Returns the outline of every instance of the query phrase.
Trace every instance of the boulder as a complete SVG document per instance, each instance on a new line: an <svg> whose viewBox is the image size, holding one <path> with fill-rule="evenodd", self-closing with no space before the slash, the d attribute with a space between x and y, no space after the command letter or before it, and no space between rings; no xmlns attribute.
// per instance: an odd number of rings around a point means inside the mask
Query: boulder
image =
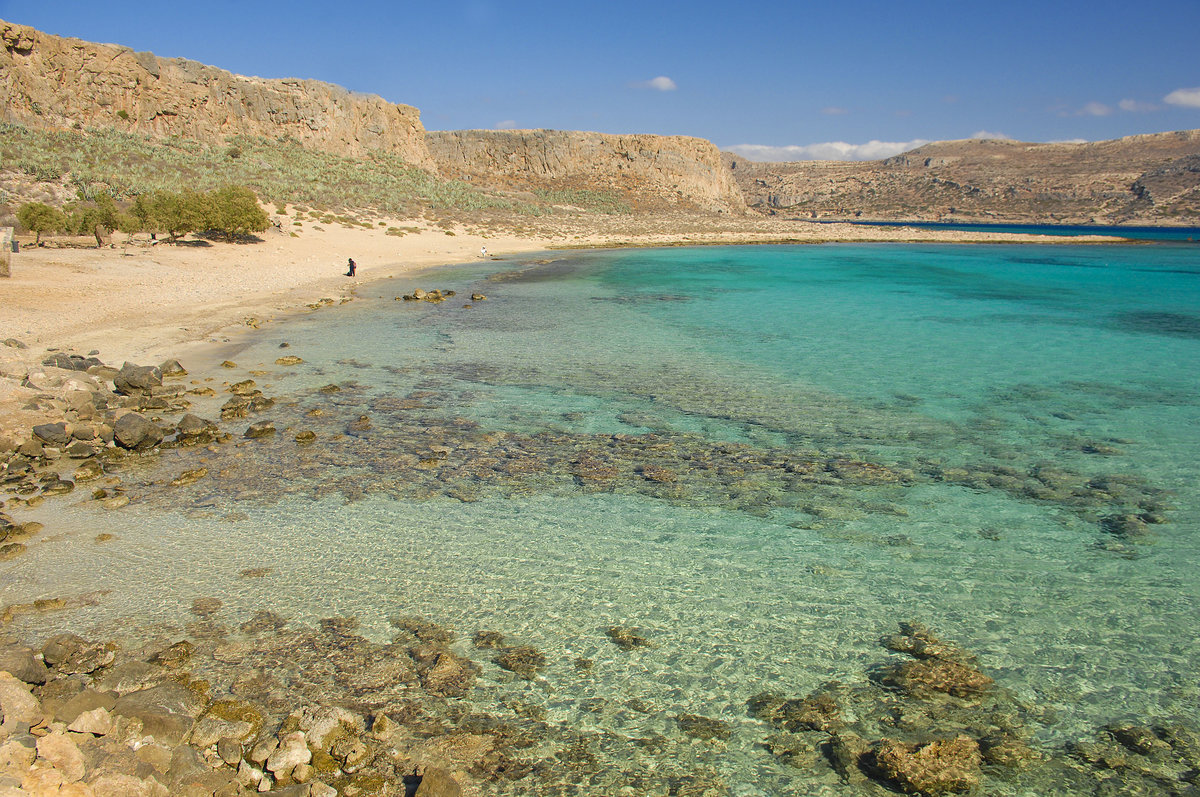
<svg viewBox="0 0 1200 797"><path fill-rule="evenodd" d="M116 654L102 643L89 642L74 634L64 633L51 638L43 647L43 658L46 663L64 674L86 674L112 663Z"/></svg>
<svg viewBox="0 0 1200 797"><path fill-rule="evenodd" d="M415 793L415 797L461 797L461 788L448 771L440 768L426 767Z"/></svg>
<svg viewBox="0 0 1200 797"><path fill-rule="evenodd" d="M43 717L42 707L37 698L32 694L28 685L6 672L0 672L0 714L3 718L3 729L10 731L19 723L37 724Z"/></svg>
<svg viewBox="0 0 1200 797"><path fill-rule="evenodd" d="M56 732L40 738L37 743L37 749L38 757L53 765L62 775L66 782L71 783L78 781L84 776L86 770L84 757L74 742L66 733Z"/></svg>
<svg viewBox="0 0 1200 797"><path fill-rule="evenodd" d="M141 451L151 449L163 441L163 430L143 415L133 412L129 412L119 418L113 425L114 439L117 444L125 449Z"/></svg>
<svg viewBox="0 0 1200 797"><path fill-rule="evenodd" d="M289 776L295 767L300 764L308 764L312 759L312 752L308 749L304 732L296 731L286 735L280 740L280 744L266 759L265 768L278 778Z"/></svg>
<svg viewBox="0 0 1200 797"><path fill-rule="evenodd" d="M118 697L117 693L99 691L88 688L77 694L58 707L54 713L54 720L71 724L82 714L101 708L107 711L113 708Z"/></svg>
<svg viewBox="0 0 1200 797"><path fill-rule="evenodd" d="M125 395L149 395L152 388L162 384L162 370L155 366L139 366L126 362L113 378L114 385L116 392Z"/></svg>
<svg viewBox="0 0 1200 797"><path fill-rule="evenodd" d="M14 646L0 649L0 672L7 672L26 684L37 685L46 684L48 672L44 664L35 654L32 648L21 646Z"/></svg>
<svg viewBox="0 0 1200 797"><path fill-rule="evenodd" d="M162 377L181 377L189 374L177 359L168 359L158 367Z"/></svg>
<svg viewBox="0 0 1200 797"><path fill-rule="evenodd" d="M195 718L203 707L204 701L196 693L177 683L168 683L125 695L116 701L111 713L142 721L144 734L152 736L160 743L172 746L181 744L194 725Z"/></svg>
<svg viewBox="0 0 1200 797"><path fill-rule="evenodd" d="M189 413L184 415L178 422L176 429L181 442L188 444L211 441L217 428L212 422Z"/></svg>
<svg viewBox="0 0 1200 797"><path fill-rule="evenodd" d="M43 424L34 426L32 430L33 434L39 439L45 443L56 446L63 447L67 446L71 441L71 436L70 431L64 422Z"/></svg>
<svg viewBox="0 0 1200 797"><path fill-rule="evenodd" d="M69 731L77 733L87 733L99 736L106 736L112 732L114 725L111 714L104 707L98 707L79 714L68 726Z"/></svg>

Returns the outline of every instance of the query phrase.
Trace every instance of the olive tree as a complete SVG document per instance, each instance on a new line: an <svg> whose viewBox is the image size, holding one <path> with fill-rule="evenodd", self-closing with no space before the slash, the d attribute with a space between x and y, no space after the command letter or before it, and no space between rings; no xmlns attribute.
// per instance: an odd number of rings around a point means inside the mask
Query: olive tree
<svg viewBox="0 0 1200 797"><path fill-rule="evenodd" d="M255 194L250 188L239 186L228 186L205 194L207 209L206 228L221 235L230 241L253 232L265 231L269 226L269 218L259 205Z"/></svg>
<svg viewBox="0 0 1200 797"><path fill-rule="evenodd" d="M41 234L61 231L67 226L67 217L61 210L40 202L29 202L20 206L17 211L17 219L24 228L35 233L35 245L40 244L40 238Z"/></svg>

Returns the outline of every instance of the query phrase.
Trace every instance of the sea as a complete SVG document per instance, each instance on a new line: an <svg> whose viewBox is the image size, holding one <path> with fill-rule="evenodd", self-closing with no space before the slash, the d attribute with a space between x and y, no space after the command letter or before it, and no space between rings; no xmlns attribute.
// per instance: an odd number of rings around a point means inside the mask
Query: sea
<svg viewBox="0 0 1200 797"><path fill-rule="evenodd" d="M190 386L213 386L218 396L196 399L195 413L216 418L228 383L251 378L277 405L227 426L240 439L202 453L209 475L186 487L163 486L192 461L173 451L121 474L134 502L110 512L80 491L39 509L51 538L0 568L0 603L11 604L76 593L103 596L71 611L16 617L9 629L32 636L67 630L99 636L151 625L185 628L195 598L217 595L231 624L265 608L299 625L353 616L363 637L386 642L394 614L417 615L457 631L456 649L482 667L470 704L496 714L531 705L546 725L638 745L595 744L596 771L653 770L658 756L700 767L733 795L862 793L826 766L795 767L763 740L777 731L747 707L763 691L798 699L833 682L848 690L878 688L879 668L908 658L880 643L910 622L969 652L1018 713L1029 745L1051 759L1114 722L1200 722L1200 248L1166 243L1133 245L834 244L558 252L469 263L361 285L356 301L280 319L233 341L229 367L192 372ZM502 670L469 641L482 629L543 652L546 665L528 680ZM680 717L718 720L716 739L687 735ZM274 420L275 436L241 441L240 431L253 420ZM993 778L986 794L1048 793ZM403 300L417 289L455 292L441 303ZM314 431L315 443L298 445L297 432ZM505 793L539 793L519 782Z"/></svg>

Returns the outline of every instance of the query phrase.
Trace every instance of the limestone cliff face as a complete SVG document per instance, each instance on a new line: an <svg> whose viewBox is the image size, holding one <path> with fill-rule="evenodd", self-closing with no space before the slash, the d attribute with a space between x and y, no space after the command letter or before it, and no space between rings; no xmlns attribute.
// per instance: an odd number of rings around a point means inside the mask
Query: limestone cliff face
<svg viewBox="0 0 1200 797"><path fill-rule="evenodd" d="M573 189L620 193L636 210L669 207L692 208L725 213L743 213L746 207L732 175L721 163L719 150L707 140L681 136L623 135L545 130L521 130L503 131L471 130L427 133L425 141L443 176L469 180L478 185L506 190Z"/></svg>
<svg viewBox="0 0 1200 797"><path fill-rule="evenodd" d="M1031 223L1172 224L1200 224L1200 130L1144 135L1084 144L1034 144L1000 140L939 142L881 161L756 163L728 154L723 155L751 207L771 214L780 212L814 218L1027 222Z"/></svg>
<svg viewBox="0 0 1200 797"><path fill-rule="evenodd" d="M184 59L164 59L147 52L137 53L128 48L54 36L0 20L0 119L32 126L64 128L78 124L87 127L109 127L158 136L174 135L216 143L231 135L244 134L274 138L287 135L314 149L355 156L377 151L389 151L422 168L433 169L417 108L393 104L376 96L354 94L331 84L310 80L249 78Z"/></svg>

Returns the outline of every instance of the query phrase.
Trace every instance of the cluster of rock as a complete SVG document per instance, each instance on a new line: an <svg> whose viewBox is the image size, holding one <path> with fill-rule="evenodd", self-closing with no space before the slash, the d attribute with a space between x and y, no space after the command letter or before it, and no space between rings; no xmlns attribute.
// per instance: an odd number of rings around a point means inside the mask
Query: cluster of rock
<svg viewBox="0 0 1200 797"><path fill-rule="evenodd" d="M1109 724L1095 740L1068 745L1066 749L1035 749L1031 742L1037 712L997 685L978 666L973 655L940 639L918 622L901 623L901 633L883 638L883 646L909 657L874 667L867 682L853 686L831 681L803 698L789 698L766 691L749 700L750 714L775 728L762 745L787 764L810 772L831 767L843 781L869 794L896 791L932 796L972 791L991 780L1034 790L1048 786L1069 794L1183 794L1194 788L1200 755L1200 738L1195 727L1180 722L1149 727L1132 723Z"/></svg>
<svg viewBox="0 0 1200 797"><path fill-rule="evenodd" d="M456 295L455 290L445 290L437 289L427 290L418 288L411 293L396 298L405 302L418 301L422 301L436 304Z"/></svg>
<svg viewBox="0 0 1200 797"><path fill-rule="evenodd" d="M462 789L455 775L429 762L449 763L453 756L436 757L418 749L414 760L395 748L415 746L392 717L382 710L368 715L335 705L306 704L280 717L280 700L245 700L261 684L234 686L235 693L213 694L213 685L188 670L198 651L225 647L224 658L236 657L239 643L228 642L224 631L209 619L214 601L198 601L200 643L183 640L129 657L114 645L91 642L69 633L50 638L39 651L12 642L0 648L0 792L9 797L31 796L112 797L267 794L307 797L391 794L424 797L457 797ZM472 666L441 645L413 639L375 652L377 664L352 671L361 691L413 686L434 699L468 690L475 676ZM354 622L331 617L327 633L302 635L339 665L360 663L335 644L345 640ZM253 621L249 633L278 630L279 619L263 614ZM299 643L285 634L269 647Z"/></svg>
<svg viewBox="0 0 1200 797"><path fill-rule="evenodd" d="M48 497L73 493L80 484L93 484L91 496L109 510L124 507L131 499L117 472L148 454L167 448L210 447L233 439L214 422L190 413L191 398L216 395L210 386L189 388L180 381L188 372L174 359L155 366L124 363L120 369L105 365L97 356L54 352L37 364L22 356L6 356L0 363L0 379L16 397L27 401L18 421L0 428L0 484L9 496L9 503L35 505ZM274 405L248 380L230 387L233 397L221 410L222 419L240 418ZM38 523L19 524L6 514L0 517L0 558L11 558L25 551L28 540L41 530ZM168 481L176 488L208 476L206 467L185 470ZM255 437L273 433L272 423L253 424L244 436ZM11 341L8 349L21 350L17 341Z"/></svg>

